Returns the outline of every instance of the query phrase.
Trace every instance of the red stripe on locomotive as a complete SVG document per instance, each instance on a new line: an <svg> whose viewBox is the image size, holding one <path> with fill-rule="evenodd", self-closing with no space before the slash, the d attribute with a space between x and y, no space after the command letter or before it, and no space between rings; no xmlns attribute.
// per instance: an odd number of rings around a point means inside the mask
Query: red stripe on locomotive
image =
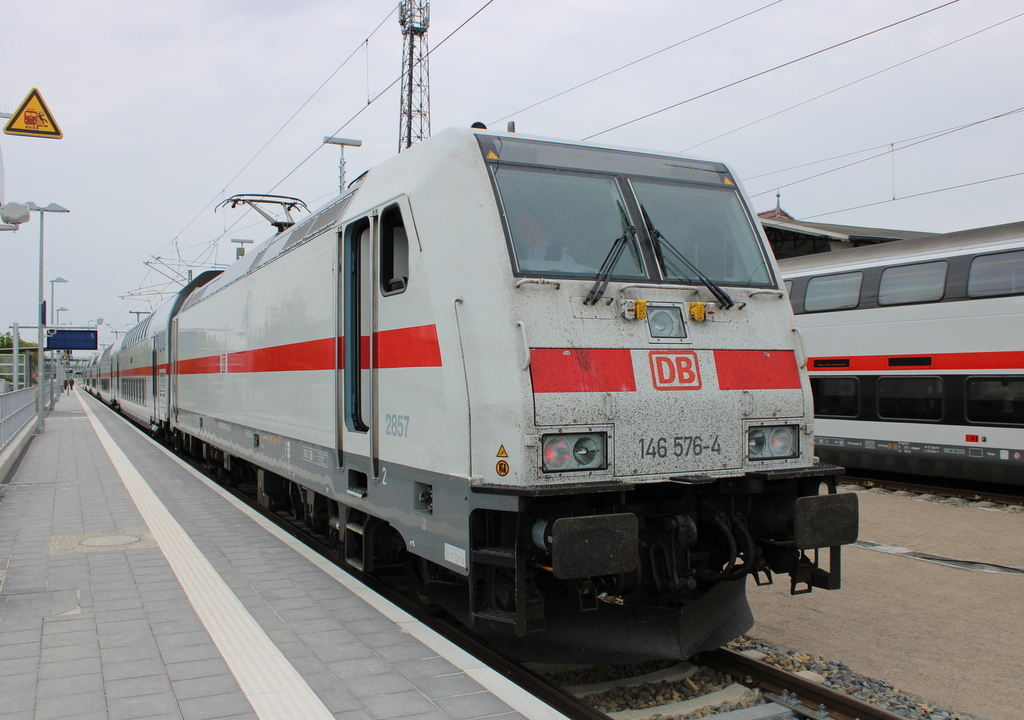
<svg viewBox="0 0 1024 720"><path fill-rule="evenodd" d="M636 390L636 386L630 349L574 349L542 348L531 350L531 375L534 393L605 392L632 392Z"/></svg>
<svg viewBox="0 0 1024 720"><path fill-rule="evenodd" d="M715 350L714 353L720 390L754 390L801 389L801 380L794 351L732 350Z"/></svg>

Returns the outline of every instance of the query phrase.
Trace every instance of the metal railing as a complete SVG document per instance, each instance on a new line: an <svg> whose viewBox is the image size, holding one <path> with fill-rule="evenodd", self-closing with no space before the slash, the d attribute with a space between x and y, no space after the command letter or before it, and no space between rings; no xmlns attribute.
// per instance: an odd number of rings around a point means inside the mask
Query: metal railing
<svg viewBox="0 0 1024 720"><path fill-rule="evenodd" d="M35 409L36 391L35 386L16 391L0 394L0 452L2 452L24 427L35 419L36 415Z"/></svg>

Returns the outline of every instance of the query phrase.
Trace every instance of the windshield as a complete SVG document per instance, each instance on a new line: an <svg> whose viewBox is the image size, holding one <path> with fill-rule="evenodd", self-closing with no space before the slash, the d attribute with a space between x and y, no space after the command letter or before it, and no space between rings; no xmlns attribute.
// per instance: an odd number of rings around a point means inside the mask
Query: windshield
<svg viewBox="0 0 1024 720"><path fill-rule="evenodd" d="M518 166L494 165L492 171L511 239L518 271L536 275L597 275L617 238L627 235L626 245L611 272L612 277L645 278L634 234L624 228L622 208L625 204L614 177L581 172L548 170Z"/></svg>
<svg viewBox="0 0 1024 720"><path fill-rule="evenodd" d="M757 236L752 228L735 187L716 187L633 179L631 183L638 200L647 212L651 223L663 236L663 242L670 244L712 281L725 285L772 285L771 276ZM694 273L669 253L662 253L665 277L690 282L699 281Z"/></svg>

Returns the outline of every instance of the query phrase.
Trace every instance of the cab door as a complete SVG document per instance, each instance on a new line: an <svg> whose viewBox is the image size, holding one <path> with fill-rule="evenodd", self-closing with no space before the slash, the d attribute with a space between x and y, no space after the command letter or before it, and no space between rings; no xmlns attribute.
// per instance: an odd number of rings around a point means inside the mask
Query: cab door
<svg viewBox="0 0 1024 720"><path fill-rule="evenodd" d="M347 493L361 497L367 495L369 478L377 478L378 466L376 443L374 348L371 341L375 328L377 295L374 291L376 233L378 222L377 213L352 220L339 235L339 334L341 338L339 358L341 381L339 385L339 462L347 476Z"/></svg>

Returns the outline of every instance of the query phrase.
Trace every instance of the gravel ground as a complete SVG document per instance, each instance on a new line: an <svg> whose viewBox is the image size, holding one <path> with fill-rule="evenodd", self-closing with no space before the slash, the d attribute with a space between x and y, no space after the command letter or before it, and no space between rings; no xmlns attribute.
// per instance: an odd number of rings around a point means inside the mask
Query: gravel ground
<svg viewBox="0 0 1024 720"><path fill-rule="evenodd" d="M756 625L750 634L773 646L800 648L803 653L824 658L839 658L865 676L886 679L898 693L937 702L937 706L992 720L1020 720L1024 715L1024 653L1019 642L1024 635L1024 576L962 569L852 546L843 551L842 590L790 597L787 578L777 578L775 586L747 589ZM1024 509L1012 506L988 507L981 503L875 490L858 492L861 508L860 539L966 561L1024 569Z"/></svg>
<svg viewBox="0 0 1024 720"><path fill-rule="evenodd" d="M762 661L793 672L810 671L824 677L825 685L833 689L840 690L856 698L888 710L903 717L927 720L974 720L973 716L955 712L936 703L924 701L898 689L891 683L866 677L857 673L839 660L828 660L821 657L775 647L749 637L744 636L729 645L730 649L742 651L755 651L764 655Z"/></svg>

